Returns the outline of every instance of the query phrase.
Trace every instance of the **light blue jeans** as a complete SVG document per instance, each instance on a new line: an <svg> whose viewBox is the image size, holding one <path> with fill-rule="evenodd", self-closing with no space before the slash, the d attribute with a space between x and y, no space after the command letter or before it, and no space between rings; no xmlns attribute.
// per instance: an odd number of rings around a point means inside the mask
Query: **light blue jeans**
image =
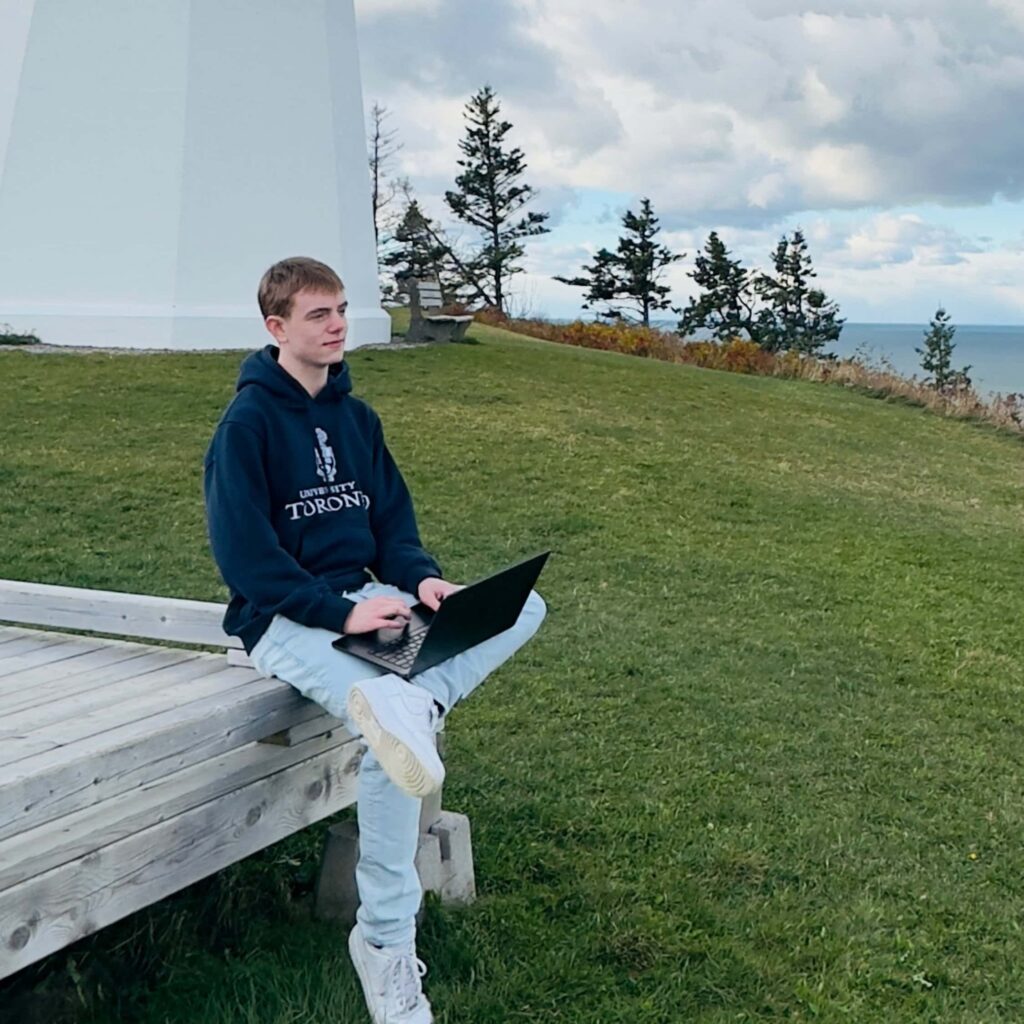
<svg viewBox="0 0 1024 1024"><path fill-rule="evenodd" d="M423 896L415 866L421 801L405 794L389 780L370 750L366 752L360 769L357 803L360 851L356 875L361 904L357 916L366 939L379 946L405 944L415 940L415 916ZM384 674L385 670L332 647L338 633L301 625L277 615L250 655L255 665L264 675L281 678L345 723L352 735L360 735L347 718L347 699L350 686L361 680ZM472 692L493 671L512 656L538 630L547 612L544 600L532 591L514 627L414 677L412 682L428 691L448 711ZM356 602L379 596L398 596L413 606L417 599L393 586L371 583L344 596Z"/></svg>

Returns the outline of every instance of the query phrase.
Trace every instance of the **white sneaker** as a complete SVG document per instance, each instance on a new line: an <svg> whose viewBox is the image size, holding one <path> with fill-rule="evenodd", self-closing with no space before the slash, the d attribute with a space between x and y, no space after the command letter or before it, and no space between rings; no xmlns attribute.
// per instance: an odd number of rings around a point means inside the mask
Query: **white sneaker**
<svg viewBox="0 0 1024 1024"><path fill-rule="evenodd" d="M348 713L392 782L409 795L420 798L438 790L444 782L445 770L437 751L434 738L439 716L434 700L426 690L406 682L393 673L355 683L350 690L347 703Z"/></svg>
<svg viewBox="0 0 1024 1024"><path fill-rule="evenodd" d="M413 946L376 948L365 940L358 924L352 930L349 937L349 952L363 989L365 999L374 1024L432 1024L433 1020L430 1003L422 991L421 979L426 973L426 965L417 958Z"/></svg>

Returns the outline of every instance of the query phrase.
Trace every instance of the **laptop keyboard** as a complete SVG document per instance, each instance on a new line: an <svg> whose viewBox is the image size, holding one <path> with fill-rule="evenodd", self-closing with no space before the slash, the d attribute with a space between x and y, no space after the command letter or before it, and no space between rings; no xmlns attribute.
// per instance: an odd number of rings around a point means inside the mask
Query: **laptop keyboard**
<svg viewBox="0 0 1024 1024"><path fill-rule="evenodd" d="M394 665L404 670L408 670L412 665L425 639L429 626L425 625L406 632L397 640L384 643L371 649L371 653L376 656L385 658Z"/></svg>

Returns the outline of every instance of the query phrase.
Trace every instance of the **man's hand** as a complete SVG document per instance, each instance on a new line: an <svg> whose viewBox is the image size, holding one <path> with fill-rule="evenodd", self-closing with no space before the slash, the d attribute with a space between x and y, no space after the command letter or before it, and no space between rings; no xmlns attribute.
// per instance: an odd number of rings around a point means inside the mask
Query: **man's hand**
<svg viewBox="0 0 1024 1024"><path fill-rule="evenodd" d="M386 597L376 597L357 603L348 616L343 627L343 632L349 634L359 634L381 629L405 628L412 616L409 607L402 598Z"/></svg>
<svg viewBox="0 0 1024 1024"><path fill-rule="evenodd" d="M427 577L418 584L418 599L431 610L436 612L444 598L456 591L463 589L463 587L435 577Z"/></svg>

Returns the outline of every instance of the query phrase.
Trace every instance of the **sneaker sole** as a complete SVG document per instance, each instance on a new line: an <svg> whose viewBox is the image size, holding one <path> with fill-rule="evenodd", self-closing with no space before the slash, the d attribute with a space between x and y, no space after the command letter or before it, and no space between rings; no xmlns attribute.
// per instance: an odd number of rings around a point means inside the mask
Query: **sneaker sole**
<svg viewBox="0 0 1024 1024"><path fill-rule="evenodd" d="M356 688L349 693L348 710L385 772L398 787L411 796L421 798L429 795L440 789L443 783L443 778L439 780L433 778L413 751L399 739L381 727L364 695Z"/></svg>

